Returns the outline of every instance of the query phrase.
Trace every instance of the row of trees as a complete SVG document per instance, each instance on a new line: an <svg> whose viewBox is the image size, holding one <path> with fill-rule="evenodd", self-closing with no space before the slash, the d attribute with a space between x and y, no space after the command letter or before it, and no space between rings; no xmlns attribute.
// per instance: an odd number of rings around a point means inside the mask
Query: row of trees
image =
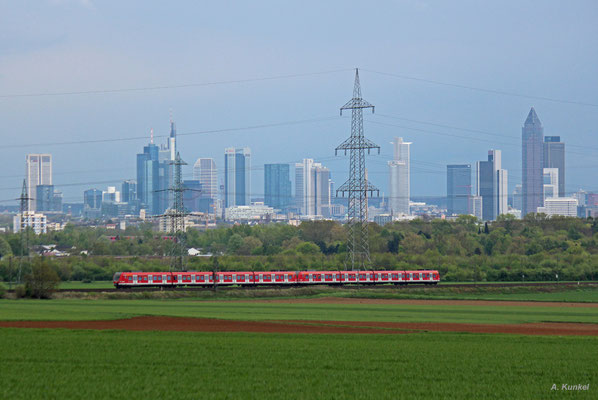
<svg viewBox="0 0 598 400"><path fill-rule="evenodd" d="M547 218L543 215L532 214L520 221L508 216L502 216L490 225L481 225L472 216L462 216L451 222L444 220L397 222L383 226L369 224L373 267L405 269L428 268L438 269L445 281L470 281L555 280L557 275L564 280L589 280L598 274L598 220L571 218ZM219 256L219 269L230 270L314 269L345 269L347 227L331 221L303 222L299 227L280 224L250 226L239 225L200 232L192 230L186 233L186 245ZM62 280L97 280L110 279L114 272L128 270L168 270L169 260L163 257L170 253L172 241L153 231L149 225L129 228L114 241L104 229L82 228L68 225L63 231L31 237L33 245L54 244L77 256L48 260ZM8 280L15 263L10 256L20 254L21 241L18 235L6 234L0 237L0 277ZM189 269L211 270L214 262L208 257L196 257L188 260ZM84 249L88 256L78 256Z"/></svg>

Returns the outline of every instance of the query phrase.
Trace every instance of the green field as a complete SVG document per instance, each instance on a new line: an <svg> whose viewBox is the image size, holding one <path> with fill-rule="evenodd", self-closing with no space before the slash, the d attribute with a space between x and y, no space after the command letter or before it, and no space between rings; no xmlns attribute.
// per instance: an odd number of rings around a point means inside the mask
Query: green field
<svg viewBox="0 0 598 400"><path fill-rule="evenodd" d="M89 283L78 281L62 281L59 286L60 289L113 289L114 285L112 281L93 281Z"/></svg>
<svg viewBox="0 0 598 400"><path fill-rule="evenodd" d="M38 330L0 329L0 339L3 349L0 353L0 398L21 399L43 398L130 399L201 399L205 398L272 399L484 399L595 398L595 388L587 392L566 393L550 391L552 384L596 383L598 348L598 339L585 337L526 337L510 335L491 335L432 333L401 335L330 335L157 332Z"/></svg>
<svg viewBox="0 0 598 400"><path fill-rule="evenodd" d="M325 320L350 321L427 322L494 323L557 322L575 322L598 323L598 308L519 306L420 305L398 304L338 304L270 303L246 301L240 302L220 301L166 300L94 300L62 299L58 300L0 300L0 320L82 320L127 318L142 315L151 315L218 318L236 320Z"/></svg>

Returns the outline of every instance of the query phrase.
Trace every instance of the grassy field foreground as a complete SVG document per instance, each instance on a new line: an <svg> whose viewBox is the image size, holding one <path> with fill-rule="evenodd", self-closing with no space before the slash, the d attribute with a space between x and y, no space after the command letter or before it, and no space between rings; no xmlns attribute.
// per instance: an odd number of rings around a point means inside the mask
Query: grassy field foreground
<svg viewBox="0 0 598 400"><path fill-rule="evenodd" d="M553 383L592 383L597 374L598 339L585 337L525 337L509 335L491 335L427 333L400 335L328 335L156 332L91 331L0 329L3 350L0 354L0 398L23 399L39 398L136 399L160 398L187 399L209 398L278 399L313 398L430 399L562 398L565 393L550 391ZM573 393L576 399L595 398L595 391Z"/></svg>
<svg viewBox="0 0 598 400"><path fill-rule="evenodd" d="M216 318L236 320L320 320L353 321L428 322L488 323L503 324L536 322L571 322L598 323L598 307L559 307L488 305L479 306L463 305L370 304L290 303L247 301L242 302L185 300L93 300L63 299L59 300L0 300L0 320L96 320L117 319L145 315Z"/></svg>

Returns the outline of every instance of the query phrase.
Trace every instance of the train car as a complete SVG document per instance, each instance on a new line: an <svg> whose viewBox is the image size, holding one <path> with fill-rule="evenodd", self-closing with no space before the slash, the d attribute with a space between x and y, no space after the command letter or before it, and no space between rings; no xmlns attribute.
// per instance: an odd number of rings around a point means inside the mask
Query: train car
<svg viewBox="0 0 598 400"><path fill-rule="evenodd" d="M219 286L259 286L320 285L356 284L372 285L377 284L437 284L440 280L438 271L432 270L392 271L380 270L378 271L263 271L258 272L242 271L204 272L116 272L113 278L113 282L116 288L135 287L167 287L190 286L211 286L215 284Z"/></svg>

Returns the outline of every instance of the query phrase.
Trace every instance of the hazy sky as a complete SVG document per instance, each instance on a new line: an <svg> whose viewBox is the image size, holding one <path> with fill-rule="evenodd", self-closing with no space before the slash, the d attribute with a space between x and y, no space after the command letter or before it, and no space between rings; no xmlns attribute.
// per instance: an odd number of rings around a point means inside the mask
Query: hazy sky
<svg viewBox="0 0 598 400"><path fill-rule="evenodd" d="M404 0L368 2L323 1L175 2L67 0L0 1L0 201L19 196L26 153L51 152L54 160L54 184L65 193L64 202L81 202L83 190L135 178L135 156L149 140L150 127L159 135L167 134L171 109L180 134L215 130L220 132L180 135L179 150L190 166L184 171L190 179L191 166L197 157L213 157L222 170L224 148L249 146L253 152L253 197L263 195L263 164L313 158L330 167L337 186L347 179L348 157L334 157L334 148L350 135L350 116L339 117L338 110L352 95L353 67L360 67L363 97L376 106L376 114L366 116L365 135L382 147L381 156L368 157L369 179L387 193L387 162L392 154L391 140L397 135L412 142L412 195L444 195L446 191L446 163L472 163L486 159L488 148L503 151L503 167L509 170L509 190L521 180L521 127L531 106L535 107L547 135L560 135L567 144L567 192L582 188L598 191L598 23L598 3L594 0L548 1L416 1ZM16 96L21 95L172 86L313 73L328 73L278 79L162 89L62 95ZM575 104L492 93L404 78L408 77L594 105ZM97 143L45 145L51 143L136 137L140 139ZM283 123L277 126L229 131L224 129Z"/></svg>

